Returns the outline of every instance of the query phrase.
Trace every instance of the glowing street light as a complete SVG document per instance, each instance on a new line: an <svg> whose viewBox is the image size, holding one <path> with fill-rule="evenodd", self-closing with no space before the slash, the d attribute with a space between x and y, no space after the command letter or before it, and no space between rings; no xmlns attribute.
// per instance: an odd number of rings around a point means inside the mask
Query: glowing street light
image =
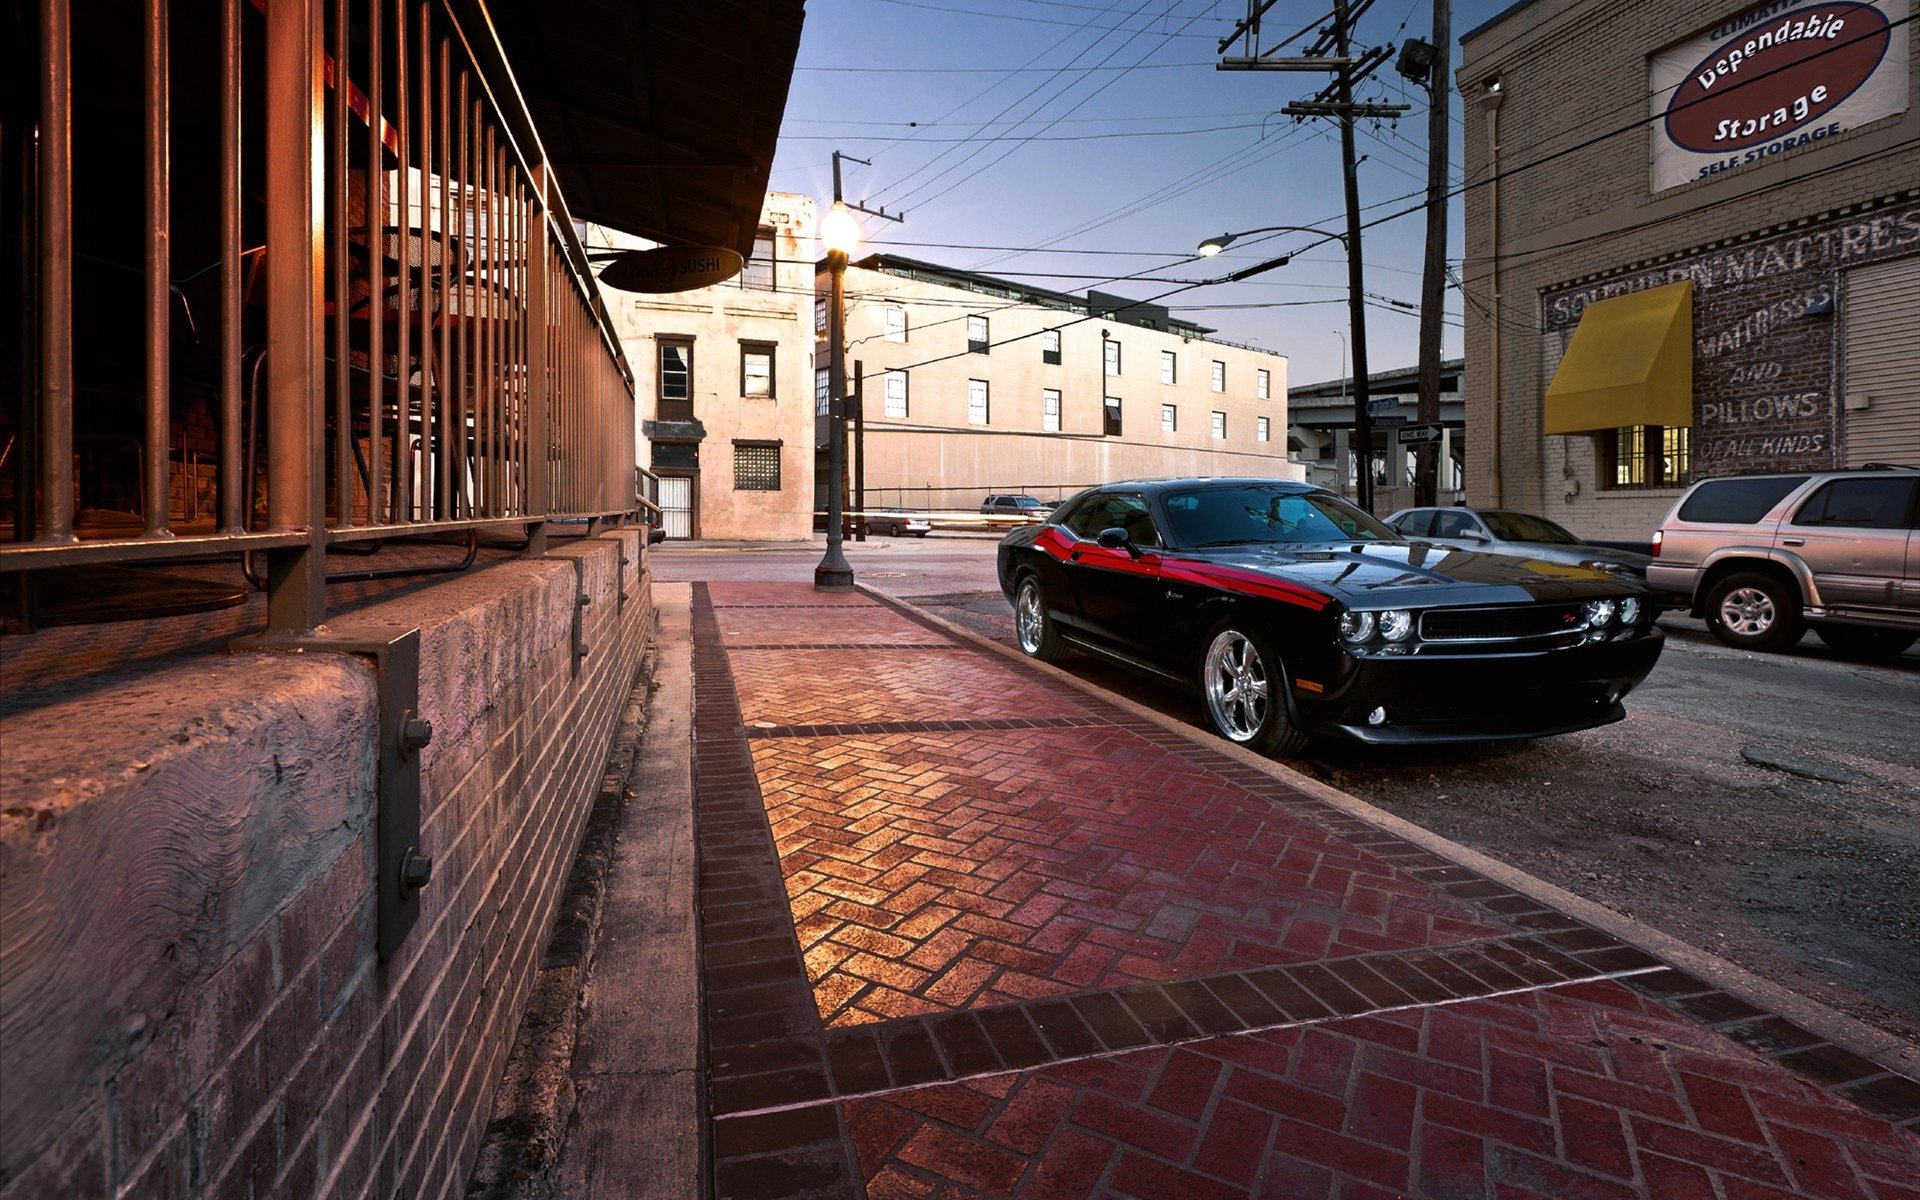
<svg viewBox="0 0 1920 1200"><path fill-rule="evenodd" d="M814 571L815 590L840 592L853 590L853 571L843 552L844 509L840 486L845 454L844 274L852 253L860 246L860 225L843 202L837 199L819 223L818 238L826 252L831 284L828 331L829 347L827 551Z"/></svg>

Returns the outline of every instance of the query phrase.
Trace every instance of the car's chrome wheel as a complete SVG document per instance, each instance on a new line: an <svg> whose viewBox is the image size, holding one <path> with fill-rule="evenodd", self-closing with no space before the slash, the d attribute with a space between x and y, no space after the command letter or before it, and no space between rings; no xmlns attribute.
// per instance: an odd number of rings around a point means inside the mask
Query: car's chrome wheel
<svg viewBox="0 0 1920 1200"><path fill-rule="evenodd" d="M1027 655L1043 661L1053 661L1065 653L1065 645L1054 627L1039 584L1033 576L1029 575L1022 579L1016 590L1014 602L1016 634L1021 649Z"/></svg>
<svg viewBox="0 0 1920 1200"><path fill-rule="evenodd" d="M1773 626L1778 616L1772 597L1762 590L1754 587L1741 587L1730 590L1722 598L1719 611L1722 623L1731 631L1739 636L1755 638L1764 636Z"/></svg>
<svg viewBox="0 0 1920 1200"><path fill-rule="evenodd" d="M1263 658L1244 633L1230 628L1220 631L1210 646L1205 660L1204 680L1207 703L1217 729L1230 740L1240 743L1252 742L1265 724L1272 699Z"/></svg>

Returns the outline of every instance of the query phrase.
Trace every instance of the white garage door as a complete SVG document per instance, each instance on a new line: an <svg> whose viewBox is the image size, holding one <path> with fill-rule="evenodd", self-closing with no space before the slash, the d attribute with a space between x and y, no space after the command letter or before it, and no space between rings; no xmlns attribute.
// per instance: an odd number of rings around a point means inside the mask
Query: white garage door
<svg viewBox="0 0 1920 1200"><path fill-rule="evenodd" d="M1849 466L1861 466L1871 462L1920 465L1920 255L1848 271L1846 278L1844 317L1846 325L1843 375L1846 460Z"/></svg>

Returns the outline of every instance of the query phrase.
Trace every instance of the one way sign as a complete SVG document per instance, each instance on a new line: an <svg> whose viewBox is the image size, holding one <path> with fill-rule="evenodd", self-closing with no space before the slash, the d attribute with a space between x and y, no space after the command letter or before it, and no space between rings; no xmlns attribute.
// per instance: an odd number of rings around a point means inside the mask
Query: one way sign
<svg viewBox="0 0 1920 1200"><path fill-rule="evenodd" d="M1401 428L1398 433L1398 439L1401 444L1414 444L1440 441L1442 437L1442 426L1434 424L1412 425Z"/></svg>

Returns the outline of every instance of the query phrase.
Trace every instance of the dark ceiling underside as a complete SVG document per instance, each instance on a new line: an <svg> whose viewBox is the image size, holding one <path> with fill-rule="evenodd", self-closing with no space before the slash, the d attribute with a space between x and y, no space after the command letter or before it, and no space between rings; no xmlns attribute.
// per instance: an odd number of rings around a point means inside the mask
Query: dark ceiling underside
<svg viewBox="0 0 1920 1200"><path fill-rule="evenodd" d="M665 243L719 245L750 255L796 57L804 14L804 0L590 0L572 3L532 0L491 0L488 11L573 216Z"/></svg>

